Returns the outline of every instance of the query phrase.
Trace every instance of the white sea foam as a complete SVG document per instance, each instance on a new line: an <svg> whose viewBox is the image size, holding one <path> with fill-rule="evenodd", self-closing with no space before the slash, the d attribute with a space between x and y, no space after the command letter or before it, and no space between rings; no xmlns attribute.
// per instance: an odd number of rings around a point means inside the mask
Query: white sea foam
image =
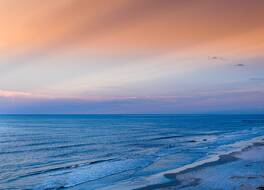
<svg viewBox="0 0 264 190"><path fill-rule="evenodd" d="M222 150L213 155L207 157L201 160L199 160L190 164L185 165L181 167L163 172L159 173L149 177L151 180L154 179L161 177L162 177L167 174L174 173L172 174L177 174L187 170L190 169L197 168L195 167L201 166L208 163L214 162L219 160L221 156L228 155L233 153L237 153L243 151L244 149L253 145L256 143L259 143L264 142L263 137L264 139L264 136L258 136L260 137L256 137L250 140L234 142L236 143L229 145L223 145L222 148L226 150L228 149L230 150L226 151Z"/></svg>
<svg viewBox="0 0 264 190"><path fill-rule="evenodd" d="M151 161L146 159L126 159L128 160L123 160L111 162L105 162L79 168L75 168L69 171L65 171L55 172L47 178L40 184L34 188L35 190L54 189L65 187L70 187L78 185L87 182L103 178L109 176L124 172L130 171L138 169L142 167L145 167L151 163Z"/></svg>
<svg viewBox="0 0 264 190"><path fill-rule="evenodd" d="M119 189L128 190L138 188L140 188L147 185L151 185L168 182L169 179L165 178L166 173L167 174L178 174L185 171L190 169L194 169L197 167L202 166L206 164L218 161L221 157L222 156L229 155L234 153L238 153L251 146L252 146L257 143L263 143L264 141L264 136L260 136L252 139L243 141L239 141L229 145L223 145L221 148L224 150L221 150L212 155L209 156L205 158L183 166L175 169L165 171L148 177L148 178L144 179L144 185L140 184L141 183L127 184L121 184L116 186L108 187L100 189L101 190L106 190Z"/></svg>

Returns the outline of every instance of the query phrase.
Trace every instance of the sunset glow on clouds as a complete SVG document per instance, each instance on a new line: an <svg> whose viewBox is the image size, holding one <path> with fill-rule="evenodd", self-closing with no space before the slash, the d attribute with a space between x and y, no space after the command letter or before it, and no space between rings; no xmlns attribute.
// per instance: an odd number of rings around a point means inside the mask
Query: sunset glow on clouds
<svg viewBox="0 0 264 190"><path fill-rule="evenodd" d="M0 90L0 97L19 97L30 96L30 94L28 93L23 92L9 91Z"/></svg>
<svg viewBox="0 0 264 190"><path fill-rule="evenodd" d="M33 0L0 0L0 113L29 113L33 112L53 113L135 113L139 112L146 113L188 113L199 112L199 108L203 106L202 112L260 112L264 111L264 80L251 80L263 78L264 74L264 2L260 0L236 0L232 1L190 0L100 0L96 1L82 0L39 1ZM45 105L51 105L44 109Z"/></svg>

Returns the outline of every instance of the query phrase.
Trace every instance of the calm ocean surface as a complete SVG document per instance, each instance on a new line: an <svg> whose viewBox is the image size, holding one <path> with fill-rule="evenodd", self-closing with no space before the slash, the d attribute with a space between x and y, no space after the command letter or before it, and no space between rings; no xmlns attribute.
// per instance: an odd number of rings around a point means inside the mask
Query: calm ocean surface
<svg viewBox="0 0 264 190"><path fill-rule="evenodd" d="M234 149L233 144L240 141L246 141L256 137L264 135L264 115L19 115L0 115L0 189L6 190L25 189L58 189L64 187L68 189L92 189L109 188L113 185L123 187L131 188L137 185L146 185L150 183L150 176L186 165L216 154Z"/></svg>

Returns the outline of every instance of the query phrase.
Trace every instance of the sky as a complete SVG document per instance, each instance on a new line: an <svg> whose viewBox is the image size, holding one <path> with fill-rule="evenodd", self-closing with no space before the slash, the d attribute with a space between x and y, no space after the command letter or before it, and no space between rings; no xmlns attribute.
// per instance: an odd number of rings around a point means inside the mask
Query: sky
<svg viewBox="0 0 264 190"><path fill-rule="evenodd" d="M63 113L76 114L157 113L264 113L264 0L116 0L44 0L0 0L0 113L5 114L13 113L22 114L38 113L42 114Z"/></svg>

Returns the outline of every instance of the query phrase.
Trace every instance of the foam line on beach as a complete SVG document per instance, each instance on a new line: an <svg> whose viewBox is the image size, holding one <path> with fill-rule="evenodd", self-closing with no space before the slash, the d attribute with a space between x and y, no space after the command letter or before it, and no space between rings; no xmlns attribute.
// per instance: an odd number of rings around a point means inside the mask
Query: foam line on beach
<svg viewBox="0 0 264 190"><path fill-rule="evenodd" d="M175 169L169 170L153 175L148 178L148 181L161 181L157 179L163 178L165 180L164 183L158 184L149 185L149 186L134 188L139 190L148 189L156 189L151 187L155 187L162 186L164 185L173 183L174 185L178 183L176 178L176 174L177 175L193 170L197 169L197 168L216 163L222 158L229 156L232 158L232 155L243 151L246 149L256 145L260 143L264 143L264 136L260 136L254 138L250 140L243 141L239 141L229 145L224 145L227 147L232 147L233 149L229 151L220 151L216 154L208 157L204 159L200 160L194 162Z"/></svg>

